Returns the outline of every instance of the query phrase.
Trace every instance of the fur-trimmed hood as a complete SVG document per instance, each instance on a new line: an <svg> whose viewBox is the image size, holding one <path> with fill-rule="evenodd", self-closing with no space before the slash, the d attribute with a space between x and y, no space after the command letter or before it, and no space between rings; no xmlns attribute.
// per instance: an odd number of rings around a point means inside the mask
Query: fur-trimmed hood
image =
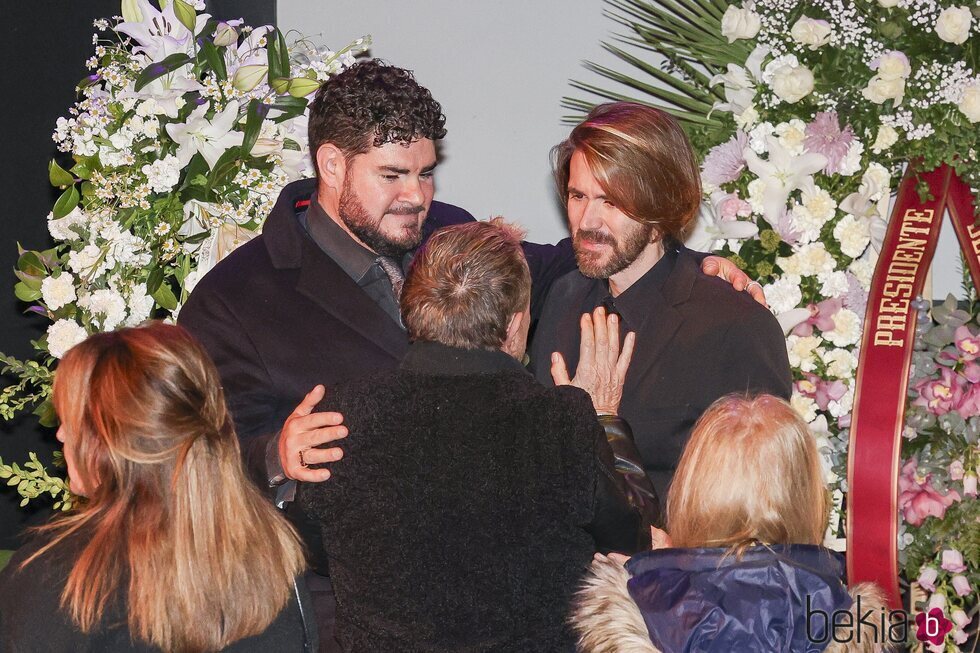
<svg viewBox="0 0 980 653"><path fill-rule="evenodd" d="M848 592L838 579L839 563L832 553L819 547L795 547L751 548L740 558L725 555L720 549L666 549L635 556L625 567L605 558L596 559L577 597L572 622L579 636L579 650L588 653L712 653L735 651L750 653L869 653L884 650L876 641L873 627L862 627L859 645L856 632L840 634L849 643L836 643L822 630L820 617L810 621L812 632L807 636L807 595L811 596L809 610L844 610L854 614L853 623L858 624L858 595L861 614L873 609L875 615L888 606L881 591L873 585L861 583ZM809 639L826 640L822 643L811 643Z"/></svg>

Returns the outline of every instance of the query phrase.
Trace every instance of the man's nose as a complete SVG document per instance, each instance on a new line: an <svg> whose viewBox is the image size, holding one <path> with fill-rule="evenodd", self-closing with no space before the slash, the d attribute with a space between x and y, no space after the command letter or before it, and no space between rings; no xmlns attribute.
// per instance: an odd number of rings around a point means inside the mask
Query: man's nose
<svg viewBox="0 0 980 653"><path fill-rule="evenodd" d="M414 205L423 205L425 197L420 178L416 177L406 176L399 197L400 201Z"/></svg>
<svg viewBox="0 0 980 653"><path fill-rule="evenodd" d="M580 228L588 230L596 230L603 226L599 204L594 201L590 201L585 208L581 219Z"/></svg>

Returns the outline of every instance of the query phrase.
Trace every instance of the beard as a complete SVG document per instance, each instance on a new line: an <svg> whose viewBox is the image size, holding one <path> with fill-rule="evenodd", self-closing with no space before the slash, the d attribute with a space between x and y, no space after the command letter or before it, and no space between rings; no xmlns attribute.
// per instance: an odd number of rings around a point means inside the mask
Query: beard
<svg viewBox="0 0 980 653"><path fill-rule="evenodd" d="M639 224L636 230L631 231L620 241L608 234L595 230L578 230L574 236L573 245L579 270L586 277L597 279L607 279L625 269L635 261L650 242L655 226ZM607 256L603 252L584 249L583 242L608 245L612 252Z"/></svg>
<svg viewBox="0 0 980 653"><path fill-rule="evenodd" d="M404 229L399 237L382 231L380 227L384 215L376 219L372 217L364 207L357 194L351 188L348 176L343 186L338 208L339 217L358 239L379 255L400 259L406 253L418 247L422 238L421 226L417 221ZM417 215L425 211L424 205L390 207L386 214L397 215Z"/></svg>

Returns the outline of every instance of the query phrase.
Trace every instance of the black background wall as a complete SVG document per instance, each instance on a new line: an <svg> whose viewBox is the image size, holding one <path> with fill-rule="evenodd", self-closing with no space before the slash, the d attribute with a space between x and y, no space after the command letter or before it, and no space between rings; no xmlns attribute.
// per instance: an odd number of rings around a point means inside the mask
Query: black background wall
<svg viewBox="0 0 980 653"><path fill-rule="evenodd" d="M30 250L51 247L45 219L56 196L47 179L47 163L53 156L65 164L64 155L57 152L51 139L57 117L66 115L75 98L74 85L88 73L83 64L93 53L93 19L120 14L120 0L35 0L31 2L4 2L5 37L0 40L0 60L4 68L2 87L4 91L0 114L2 163L0 167L0 351L22 358L32 354L31 340L41 336L49 323L41 318L22 314L26 307L12 295L18 241ZM9 422L0 422L0 457L5 461L26 461L28 451L37 451L42 461L48 461L57 443L52 432L38 427L31 415ZM18 535L24 526L45 519L50 513L50 503L40 499L31 510L18 508L19 498L13 488L0 487L0 548L16 548ZM242 18L252 26L275 23L276 0L225 0L208 2L208 12L218 18Z"/></svg>

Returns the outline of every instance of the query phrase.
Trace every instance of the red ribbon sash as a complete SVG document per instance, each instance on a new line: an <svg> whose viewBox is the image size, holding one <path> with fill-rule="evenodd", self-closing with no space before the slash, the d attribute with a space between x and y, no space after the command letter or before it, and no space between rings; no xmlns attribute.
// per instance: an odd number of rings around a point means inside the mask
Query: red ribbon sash
<svg viewBox="0 0 980 653"><path fill-rule="evenodd" d="M847 509L847 562L849 583L872 581L884 589L893 608L902 608L898 583L897 535L898 531L897 481L900 467L901 442L915 326L915 312L910 302L920 294L936 247L945 207L950 209L955 229L975 284L980 283L980 227L975 227L970 189L946 164L920 177L928 184L933 198L922 203L916 190L917 177L908 173L901 183L872 282L866 313L856 384L849 445Z"/></svg>

